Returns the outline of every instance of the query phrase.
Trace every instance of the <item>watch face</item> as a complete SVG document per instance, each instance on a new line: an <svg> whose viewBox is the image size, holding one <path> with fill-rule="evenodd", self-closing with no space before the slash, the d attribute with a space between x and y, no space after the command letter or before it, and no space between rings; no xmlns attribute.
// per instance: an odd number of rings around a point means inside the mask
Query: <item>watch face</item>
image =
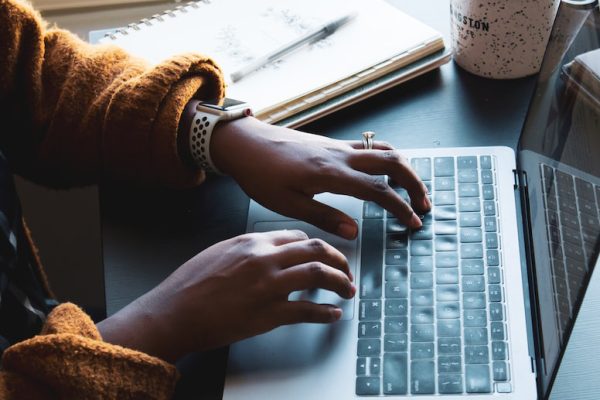
<svg viewBox="0 0 600 400"><path fill-rule="evenodd" d="M216 104L216 102L202 102L201 104L206 107L214 109L223 111L234 110L241 107L248 107L246 102L233 99L229 98L224 98L221 104Z"/></svg>

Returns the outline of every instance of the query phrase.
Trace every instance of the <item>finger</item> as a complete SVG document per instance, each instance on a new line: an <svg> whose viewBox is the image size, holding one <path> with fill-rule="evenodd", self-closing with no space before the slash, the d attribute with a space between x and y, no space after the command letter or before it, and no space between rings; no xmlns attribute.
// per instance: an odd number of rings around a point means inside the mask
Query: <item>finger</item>
<svg viewBox="0 0 600 400"><path fill-rule="evenodd" d="M340 319L342 315L342 310L338 307L326 304L318 304L306 301L288 301L280 304L273 312L279 325L286 325L300 323L329 323L334 322Z"/></svg>
<svg viewBox="0 0 600 400"><path fill-rule="evenodd" d="M356 289L349 279L348 276L339 270L320 262L310 262L282 270L276 276L274 285L277 287L281 294L287 295L292 292L310 289L325 289L336 293L341 297L348 299L354 296Z"/></svg>
<svg viewBox="0 0 600 400"><path fill-rule="evenodd" d="M382 141L373 141L373 149L378 150L392 150L393 146L390 144L386 142ZM358 140L349 140L345 142L349 144L350 144L351 147L357 150L365 150L363 142Z"/></svg>
<svg viewBox="0 0 600 400"><path fill-rule="evenodd" d="M420 219L414 212L411 206L380 177L373 176L356 170L340 171L336 176L327 178L326 186L323 184L323 191L354 196L354 197L369 201L373 201L377 203L397 217L401 222L412 228L420 228L422 224Z"/></svg>
<svg viewBox="0 0 600 400"><path fill-rule="evenodd" d="M307 240L309 238L307 234L300 230L295 229L291 230L279 230L264 232L257 233L253 233L253 235L259 235L276 246L284 245L290 243Z"/></svg>
<svg viewBox="0 0 600 400"><path fill-rule="evenodd" d="M279 262L279 264L285 267L289 267L310 262L317 261L323 263L343 272L352 280L353 278L349 268L348 262L344 254L323 240L316 238L288 243L278 247L274 256Z"/></svg>
<svg viewBox="0 0 600 400"><path fill-rule="evenodd" d="M282 203L288 206L276 211L293 218L305 221L323 230L337 235L349 240L356 238L358 231L358 227L356 221L346 214L332 207L319 202L306 195L298 193L293 193Z"/></svg>
<svg viewBox="0 0 600 400"><path fill-rule="evenodd" d="M397 150L386 150L384 151L357 151L352 156L349 163L351 167L363 172L374 175L388 175L394 182L407 190L411 199L413 206L422 212L430 211L431 205L427 193L427 189L408 162Z"/></svg>

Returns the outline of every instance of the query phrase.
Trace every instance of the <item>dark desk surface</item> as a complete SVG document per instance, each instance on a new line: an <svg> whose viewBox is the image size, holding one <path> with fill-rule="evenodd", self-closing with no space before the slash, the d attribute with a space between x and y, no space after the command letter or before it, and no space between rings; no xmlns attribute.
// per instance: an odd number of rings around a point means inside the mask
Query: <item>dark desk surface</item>
<svg viewBox="0 0 600 400"><path fill-rule="evenodd" d="M199 188L185 192L128 190L121 188L101 188L101 209L107 312L112 314L137 297L152 288L186 260L212 244L244 232L248 203L248 199L230 178L216 178L209 180ZM536 78L507 81L488 80L471 75L451 63L435 71L301 128L306 131L341 139L358 139L363 130L375 130L378 139L385 140L399 148L505 145L515 149ZM441 31L449 44L448 11L448 0L425 2L398 0L392 2ZM223 351L205 355L203 362L195 358L186 359L186 368L193 369L209 364L213 378L204 380L204 384L212 382L211 387L195 387L197 379L183 380L181 387L185 392L208 393L208 397L219 397L224 361ZM196 370L192 375L204 374L208 372Z"/></svg>

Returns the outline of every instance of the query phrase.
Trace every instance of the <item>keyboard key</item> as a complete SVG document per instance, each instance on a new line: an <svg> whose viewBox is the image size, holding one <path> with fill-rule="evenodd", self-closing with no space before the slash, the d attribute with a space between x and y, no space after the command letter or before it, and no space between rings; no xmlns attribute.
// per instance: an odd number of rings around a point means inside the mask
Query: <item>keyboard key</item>
<svg viewBox="0 0 600 400"><path fill-rule="evenodd" d="M408 266L408 250L385 250L385 261L386 265L397 265Z"/></svg>
<svg viewBox="0 0 600 400"><path fill-rule="evenodd" d="M455 252L441 252L436 255L436 259L435 264L437 268L453 268L458 267L458 254Z"/></svg>
<svg viewBox="0 0 600 400"><path fill-rule="evenodd" d="M410 277L410 289L428 289L433 287L433 273L426 273L412 273Z"/></svg>
<svg viewBox="0 0 600 400"><path fill-rule="evenodd" d="M508 372L507 363L503 361L494 361L492 365L493 373L493 377L494 381L507 381L508 379Z"/></svg>
<svg viewBox="0 0 600 400"><path fill-rule="evenodd" d="M466 375L465 374L466 392L469 393L490 393L491 391L490 373L488 365L467 365L465 369Z"/></svg>
<svg viewBox="0 0 600 400"><path fill-rule="evenodd" d="M466 259L471 259L473 258L478 259L483 257L483 248L481 244L473 243L468 243L466 244L461 244L460 249L461 247L461 258Z"/></svg>
<svg viewBox="0 0 600 400"><path fill-rule="evenodd" d="M487 345L482 346L465 346L465 364L485 364L489 363L489 350Z"/></svg>
<svg viewBox="0 0 600 400"><path fill-rule="evenodd" d="M434 198L433 203L436 206L453 205L457 204L455 198L456 196L454 191L437 191L436 193L435 191L433 198Z"/></svg>
<svg viewBox="0 0 600 400"><path fill-rule="evenodd" d="M486 309L486 299L484 293L472 292L463 293L463 307L466 309Z"/></svg>
<svg viewBox="0 0 600 400"><path fill-rule="evenodd" d="M460 307L458 302L439 302L436 304L437 318L440 319L456 319L460 318Z"/></svg>
<svg viewBox="0 0 600 400"><path fill-rule="evenodd" d="M438 354L443 355L460 355L462 350L461 343L461 339L456 337L457 338L438 338Z"/></svg>
<svg viewBox="0 0 600 400"><path fill-rule="evenodd" d="M457 166L459 170L462 169L477 169L477 157L475 156L459 156L457 159Z"/></svg>
<svg viewBox="0 0 600 400"><path fill-rule="evenodd" d="M412 324L411 327L411 342L434 342L434 324Z"/></svg>
<svg viewBox="0 0 600 400"><path fill-rule="evenodd" d="M364 202L363 205L363 218L368 219L382 219L384 215L384 211L382 207L377 204L373 202Z"/></svg>
<svg viewBox="0 0 600 400"><path fill-rule="evenodd" d="M423 225L421 229L416 230L412 230L410 234L410 238L413 240L431 240L433 237L433 229L432 225Z"/></svg>
<svg viewBox="0 0 600 400"><path fill-rule="evenodd" d="M434 160L434 174L436 177L445 176L454 176L455 172L454 163L454 157L435 157Z"/></svg>
<svg viewBox="0 0 600 400"><path fill-rule="evenodd" d="M457 176L458 176L458 182L461 183L477 183L478 181L478 173L476 169L459 169Z"/></svg>
<svg viewBox="0 0 600 400"><path fill-rule="evenodd" d="M363 231L361 249L360 282L360 298L365 299L374 299L381 298L382 292L382 284L383 272L381 267L383 260L383 254L382 250L383 240L383 221L378 219L364 219L362 226Z"/></svg>
<svg viewBox="0 0 600 400"><path fill-rule="evenodd" d="M385 334L384 337L384 350L386 353L391 352L407 352L408 346L408 341L407 334Z"/></svg>
<svg viewBox="0 0 600 400"><path fill-rule="evenodd" d="M408 290L408 281L404 280L405 281L389 281L385 283L385 294L386 298L407 298Z"/></svg>
<svg viewBox="0 0 600 400"><path fill-rule="evenodd" d="M467 327L464 329L465 345L469 346L476 345L488 345L488 337L487 328L483 327L475 328L471 328Z"/></svg>
<svg viewBox="0 0 600 400"><path fill-rule="evenodd" d="M491 185L483 185L482 188L482 196L484 200L494 200L495 196L495 191L493 186Z"/></svg>
<svg viewBox="0 0 600 400"><path fill-rule="evenodd" d="M502 300L502 289L500 285L498 285L494 284L494 285L490 284L489 286L488 284L488 294L489 302L501 302Z"/></svg>
<svg viewBox="0 0 600 400"><path fill-rule="evenodd" d="M429 272L433 270L433 257L429 256L411 256L409 260L411 272Z"/></svg>
<svg viewBox="0 0 600 400"><path fill-rule="evenodd" d="M380 375L381 371L381 365L380 358L378 357L373 357L369 358L369 375L373 376L377 376Z"/></svg>
<svg viewBox="0 0 600 400"><path fill-rule="evenodd" d="M463 310L464 324L465 327L487 327L487 320L486 311L484 310L475 309L471 310L472 309Z"/></svg>
<svg viewBox="0 0 600 400"><path fill-rule="evenodd" d="M491 200L486 200L484 201L483 202L483 211L485 216L495 216L496 214L496 206L495 201Z"/></svg>
<svg viewBox="0 0 600 400"><path fill-rule="evenodd" d="M491 169L492 167L492 161L491 156L480 156L480 163L481 169Z"/></svg>
<svg viewBox="0 0 600 400"><path fill-rule="evenodd" d="M407 316L408 308L408 299L389 299L385 301L385 316Z"/></svg>
<svg viewBox="0 0 600 400"><path fill-rule="evenodd" d="M501 322L491 322L491 339L494 340L504 340L506 339L505 334L504 324Z"/></svg>
<svg viewBox="0 0 600 400"><path fill-rule="evenodd" d="M500 341L493 341L492 344L492 359L495 360L506 360L507 358L507 354L506 342Z"/></svg>
<svg viewBox="0 0 600 400"><path fill-rule="evenodd" d="M482 232L480 228L461 228L460 233L460 239L461 243L481 243L483 238L483 236Z"/></svg>
<svg viewBox="0 0 600 400"><path fill-rule="evenodd" d="M386 282L389 281L404 281L408 279L408 272L406 266L393 265L385 267L385 278Z"/></svg>
<svg viewBox="0 0 600 400"><path fill-rule="evenodd" d="M462 290L465 292L485 292L485 278L481 275L469 275L462 277Z"/></svg>
<svg viewBox="0 0 600 400"><path fill-rule="evenodd" d="M484 264L482 259L461 259L461 271L462 275L483 275L484 271Z"/></svg>
<svg viewBox="0 0 600 400"><path fill-rule="evenodd" d="M456 207L454 206L440 206L438 207L434 207L433 212L434 220L439 221L457 220L457 214Z"/></svg>
<svg viewBox="0 0 600 400"><path fill-rule="evenodd" d="M459 198L459 211L462 212L479 212L480 210L480 201L478 198L472 197L461 197L463 198Z"/></svg>
<svg viewBox="0 0 600 400"><path fill-rule="evenodd" d="M445 268L443 269L436 269L436 284L458 284L458 268Z"/></svg>
<svg viewBox="0 0 600 400"><path fill-rule="evenodd" d="M435 238L435 248L436 252L454 251L458 250L458 245L456 236L447 235L443 235Z"/></svg>
<svg viewBox="0 0 600 400"><path fill-rule="evenodd" d="M577 192L577 196L590 201L594 201L594 189L593 185L589 182L582 180L581 178L575 177L575 187Z"/></svg>
<svg viewBox="0 0 600 400"><path fill-rule="evenodd" d="M490 306L490 320L493 321L503 321L504 317L503 303L490 303L489 308Z"/></svg>
<svg viewBox="0 0 600 400"><path fill-rule="evenodd" d="M384 332L392 334L407 333L407 326L408 324L407 317L386 317L384 321Z"/></svg>
<svg viewBox="0 0 600 400"><path fill-rule="evenodd" d="M433 394L435 389L435 366L433 361L418 360L420 361L411 361L411 394Z"/></svg>
<svg viewBox="0 0 600 400"><path fill-rule="evenodd" d="M356 377L356 394L360 396L361 395L376 395L380 394L380 377Z"/></svg>
<svg viewBox="0 0 600 400"><path fill-rule="evenodd" d="M437 327L438 337L460 337L460 320L456 319L452 320L437 320Z"/></svg>
<svg viewBox="0 0 600 400"><path fill-rule="evenodd" d="M497 250L487 250L486 255L488 266L498 266L500 263L500 258L499 254Z"/></svg>
<svg viewBox="0 0 600 400"><path fill-rule="evenodd" d="M499 245L498 244L498 235L495 233L486 233L485 237L486 239L486 249L498 249Z"/></svg>
<svg viewBox="0 0 600 400"><path fill-rule="evenodd" d="M481 180L483 184L493 184L493 174L491 170L483 169L481 171Z"/></svg>
<svg viewBox="0 0 600 400"><path fill-rule="evenodd" d="M488 282L491 284L497 284L501 283L501 273L499 268L497 267L489 267L488 270Z"/></svg>
<svg viewBox="0 0 600 400"><path fill-rule="evenodd" d="M381 319L381 300L361 300L359 304L359 319L362 321L377 321Z"/></svg>
<svg viewBox="0 0 600 400"><path fill-rule="evenodd" d="M377 322L373 321L374 322L360 322L359 325L359 335L358 333L359 338L379 338L381 335L381 322Z"/></svg>
<svg viewBox="0 0 600 400"><path fill-rule="evenodd" d="M442 374L443 373L462 373L461 360L461 356L444 356L442 355L438 357L438 373Z"/></svg>
<svg viewBox="0 0 600 400"><path fill-rule="evenodd" d="M454 177L436 177L434 181L434 190L437 191L453 191L455 188Z"/></svg>
<svg viewBox="0 0 600 400"><path fill-rule="evenodd" d="M411 290L410 296L411 298L411 306L433 306L433 290Z"/></svg>
<svg viewBox="0 0 600 400"><path fill-rule="evenodd" d="M365 375L366 375L366 371L367 359L362 357L357 359L356 373L358 376Z"/></svg>
<svg viewBox="0 0 600 400"><path fill-rule="evenodd" d="M481 227L481 217L480 213L477 213L470 212L466 213L461 213L459 219L460 227Z"/></svg>
<svg viewBox="0 0 600 400"><path fill-rule="evenodd" d="M458 374L440 374L438 377L438 381L439 393L444 394L459 394L463 392L463 388L462 375Z"/></svg>
<svg viewBox="0 0 600 400"><path fill-rule="evenodd" d="M393 395L398 395L407 394L408 388L408 380L407 376L408 368L407 353L390 353L384 355L383 364L383 390L384 394Z"/></svg>
<svg viewBox="0 0 600 400"><path fill-rule="evenodd" d="M458 189L458 196L461 197L479 197L479 184L463 183L463 184L459 184Z"/></svg>
<svg viewBox="0 0 600 400"><path fill-rule="evenodd" d="M358 357L366 357L379 356L381 349L381 344L380 339L358 339Z"/></svg>
<svg viewBox="0 0 600 400"><path fill-rule="evenodd" d="M415 158L411 160L411 165L414 170L421 180L428 181L432 179L431 162L431 158Z"/></svg>
<svg viewBox="0 0 600 400"><path fill-rule="evenodd" d="M410 248L411 256L431 256L433 253L433 240L416 240L410 242Z"/></svg>
<svg viewBox="0 0 600 400"><path fill-rule="evenodd" d="M386 234L386 249L399 250L403 249L407 249L408 245L408 234L399 233Z"/></svg>
<svg viewBox="0 0 600 400"><path fill-rule="evenodd" d="M411 359L415 360L416 359L432 359L434 356L435 348L433 342L428 343L411 343L410 348L411 346Z"/></svg>
<svg viewBox="0 0 600 400"><path fill-rule="evenodd" d="M433 307L412 307L410 311L411 315L411 324L433 324Z"/></svg>
<svg viewBox="0 0 600 400"><path fill-rule="evenodd" d="M497 224L496 217L484 217L484 223L485 231L488 232L496 232L497 230Z"/></svg>
<svg viewBox="0 0 600 400"><path fill-rule="evenodd" d="M433 217L431 213L427 212L429 213L419 215L419 217L424 227L425 226L432 225L433 221Z"/></svg>
<svg viewBox="0 0 600 400"><path fill-rule="evenodd" d="M408 227L395 218L388 218L386 222L386 232L391 233L408 233Z"/></svg>
<svg viewBox="0 0 600 400"><path fill-rule="evenodd" d="M437 285L436 288L436 295L437 301L459 301L459 289L458 285Z"/></svg>

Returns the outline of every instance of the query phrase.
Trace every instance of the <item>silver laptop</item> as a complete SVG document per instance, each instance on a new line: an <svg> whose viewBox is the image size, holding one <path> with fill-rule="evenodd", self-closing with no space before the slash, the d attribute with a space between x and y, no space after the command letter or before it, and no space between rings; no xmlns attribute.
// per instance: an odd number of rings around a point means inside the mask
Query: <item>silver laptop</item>
<svg viewBox="0 0 600 400"><path fill-rule="evenodd" d="M347 257L358 288L355 298L347 301L326 290L293 293L290 298L340 305L343 310L342 320L330 325L302 324L281 327L263 335L234 344L230 349L223 399L353 399L376 396L393 398L411 396L422 398L519 399L548 398L598 253L600 230L600 161L592 149L600 149L600 20L597 3L593 2L562 2L516 156L512 149L500 147L430 149L403 151L432 194L433 211L423 217L423 228L412 232L378 205L344 196L324 194L316 198L351 215L360 225L360 236L351 242L324 232L308 224L281 216L251 202L247 231L301 229L310 236L322 238L342 251ZM388 182L404 197L407 191Z"/></svg>

